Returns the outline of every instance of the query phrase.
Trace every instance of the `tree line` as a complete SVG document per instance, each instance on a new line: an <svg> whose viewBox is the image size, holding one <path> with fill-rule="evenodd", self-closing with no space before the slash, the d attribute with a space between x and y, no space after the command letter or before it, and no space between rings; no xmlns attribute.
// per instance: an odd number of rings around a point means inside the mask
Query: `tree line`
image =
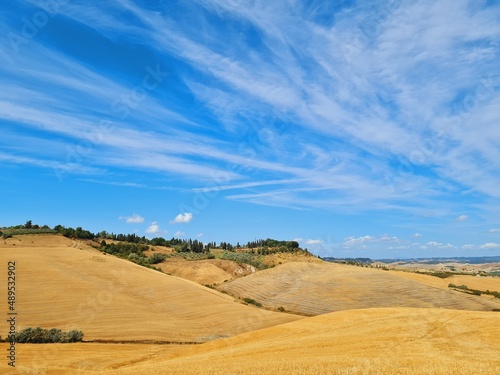
<svg viewBox="0 0 500 375"><path fill-rule="evenodd" d="M296 241L280 241L269 238L268 238L264 240L262 239L254 241L251 241L247 243L246 247L251 249L258 248L277 248L279 247L284 248L290 250L299 249L299 243Z"/></svg>
<svg viewBox="0 0 500 375"><path fill-rule="evenodd" d="M49 329L43 329L39 327L33 328L29 327L22 330L15 335L15 341L18 343L71 343L83 341L84 332L78 330L64 331L60 329L55 328Z"/></svg>
<svg viewBox="0 0 500 375"><path fill-rule="evenodd" d="M279 252L295 252L301 250L297 241L281 241L269 238L250 241L245 246L241 246L239 242L235 245L228 242L220 242L218 245L215 241L204 243L198 240L173 238L167 239L160 237L156 237L151 239L135 234L119 234L109 233L104 230L98 233L94 233L81 227L72 228L61 225L56 225L53 229L46 225L41 226L37 224L33 224L30 219L23 225L19 225L7 228L9 229L26 230L35 230L39 229L50 230L72 239L76 239L101 240L101 248L106 252L123 256L127 256L133 253L140 255L148 245L155 246L162 246L174 248L178 252L208 253L212 249L220 249L233 252L237 249L246 248L251 249L254 254L264 255ZM110 240L147 246L141 250L137 248L121 247L113 246L113 244L106 244L105 240Z"/></svg>

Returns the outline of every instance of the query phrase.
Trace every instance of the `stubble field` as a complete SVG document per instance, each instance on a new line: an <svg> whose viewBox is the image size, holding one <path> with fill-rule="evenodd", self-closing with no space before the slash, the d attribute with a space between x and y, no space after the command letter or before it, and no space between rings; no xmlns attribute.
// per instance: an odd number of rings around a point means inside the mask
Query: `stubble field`
<svg viewBox="0 0 500 375"><path fill-rule="evenodd" d="M393 272L320 262L291 261L273 268L223 283L219 287L235 296L227 295L182 278L166 275L102 253L85 245L59 236L25 236L13 237L0 245L0 273L6 275L7 261L16 260L17 286L16 307L18 328L34 327L84 330L86 340L95 341L72 344L17 344L17 369L7 367L7 360L0 361L0 373L12 374L237 374L496 374L500 365L500 312L490 311L500 306L496 300L450 291L447 287L449 282L483 290L499 290L499 279L458 276L447 279L401 272ZM289 311L318 316L310 317L261 309L240 303L244 297L253 298L271 310L282 306ZM190 271L190 276L197 275L210 281L211 274L198 267ZM0 326L3 338L8 330L6 319L1 319ZM7 301L6 288L0 288L0 301ZM7 349L8 343L1 343L0 348Z"/></svg>

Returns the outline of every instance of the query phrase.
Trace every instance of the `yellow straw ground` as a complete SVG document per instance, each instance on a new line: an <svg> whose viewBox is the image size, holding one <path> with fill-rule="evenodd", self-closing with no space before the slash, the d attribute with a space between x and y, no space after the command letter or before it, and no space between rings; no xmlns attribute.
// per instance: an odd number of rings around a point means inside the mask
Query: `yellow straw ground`
<svg viewBox="0 0 500 375"><path fill-rule="evenodd" d="M18 345L21 352L19 369L45 371L37 373L56 374L110 374L114 375L209 374L364 374L497 374L500 367L500 334L499 313L434 309L388 308L344 311L305 319L199 345L184 346L76 344L51 345ZM38 362L30 362L30 358L37 358Z"/></svg>
<svg viewBox="0 0 500 375"><path fill-rule="evenodd" d="M99 252L84 246L72 247L73 241L46 235L49 246L25 246L21 241L14 247L0 246L0 275L5 275L4 287L0 288L0 301L7 307L7 263L10 259L16 262L17 285L17 300L16 305L18 329L39 326L43 328L78 329L84 332L86 340L153 340L181 342L201 342L287 322L302 318L294 315L268 311L234 302L233 298L193 282L158 272ZM0 324L1 335L8 331L6 319L1 319ZM29 236L19 236L27 245L31 245ZM40 236L36 240L41 241Z"/></svg>
<svg viewBox="0 0 500 375"><path fill-rule="evenodd" d="M500 299L483 298L450 290L447 286L449 282L465 283L491 290L495 288L500 291L500 278L479 278L467 276L456 276L448 280L430 276L328 263L315 263L291 262L222 284L218 288L240 298L251 298L261 303L266 307L275 309L282 307L289 311L305 314L316 315L335 311L376 307L395 307L440 308L487 311L500 307Z"/></svg>
<svg viewBox="0 0 500 375"><path fill-rule="evenodd" d="M233 298L190 281L160 273L111 256L106 256L82 243L55 236L18 236L0 244L0 272L7 283L7 261L16 261L16 308L18 329L40 326L44 328L79 329L84 331L86 340L120 340L134 343L17 344L16 370L9 367L6 358L0 362L0 374L109 374L114 375L139 374L302 374L497 374L500 367L500 312L490 311L499 306L498 301L447 290L448 282L483 290L498 290L496 279L459 276L444 280L428 276L316 262L290 262L220 285L224 289L241 297L251 297L271 308L282 306L289 310L310 314L338 311L308 318L269 311L235 302ZM175 342L207 342L202 344L148 344L143 342L156 340ZM8 331L7 319L1 319L0 328L3 338ZM5 287L0 289L0 299L7 310L7 296ZM8 343L0 343L0 351L7 353Z"/></svg>

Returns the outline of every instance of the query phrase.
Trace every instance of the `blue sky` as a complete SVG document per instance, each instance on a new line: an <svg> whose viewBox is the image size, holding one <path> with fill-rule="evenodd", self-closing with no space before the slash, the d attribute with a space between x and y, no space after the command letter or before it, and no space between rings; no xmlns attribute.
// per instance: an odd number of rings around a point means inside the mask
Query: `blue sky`
<svg viewBox="0 0 500 375"><path fill-rule="evenodd" d="M207 241L247 242L256 238L298 239L302 246L321 256L390 258L500 254L500 2L479 0L407 1L377 1L109 0L99 5L79 0L6 1L0 4L0 191L2 198L0 225L7 226L32 221L39 224L80 226L96 232L102 230L151 236L195 238Z"/></svg>

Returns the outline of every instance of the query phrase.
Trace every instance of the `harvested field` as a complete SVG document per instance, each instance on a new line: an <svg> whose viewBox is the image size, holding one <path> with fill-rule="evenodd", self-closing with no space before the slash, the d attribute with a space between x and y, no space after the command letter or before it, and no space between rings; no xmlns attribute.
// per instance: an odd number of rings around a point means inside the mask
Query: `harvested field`
<svg viewBox="0 0 500 375"><path fill-rule="evenodd" d="M65 330L76 329L84 331L84 340L155 340L181 342L202 342L220 337L226 337L252 330L299 319L293 315L266 311L234 302L232 297L190 281L164 274L100 252L85 246L71 247L74 241L58 236L41 236L32 243L28 237L19 236L15 250L5 244L0 249L0 272L5 276L8 260L16 261L17 291L18 330L28 327L57 328ZM6 288L0 288L0 301L7 301ZM0 332L7 332L7 322L2 318ZM22 246L25 241L31 246Z"/></svg>
<svg viewBox="0 0 500 375"><path fill-rule="evenodd" d="M87 344L55 345L53 349L48 349L48 345L22 345L25 362L19 366L19 370L32 369L28 358L40 358L39 366L49 375L78 374L144 375L177 374L207 375L222 374L276 374L297 375L352 374L356 375L395 374L415 375L428 374L496 374L500 365L500 327L497 312L478 312L436 309L389 308L345 311L309 318L286 324L246 333L235 337L192 346L120 345Z"/></svg>
<svg viewBox="0 0 500 375"><path fill-rule="evenodd" d="M291 262L236 280L222 284L218 288L240 298L251 298L261 303L266 307L274 309L281 307L292 312L310 315L316 315L343 310L379 307L394 307L441 308L486 311L490 311L494 308L500 308L500 300L496 301L449 290L447 286L450 281L430 276L381 270L329 263L313 263Z"/></svg>

